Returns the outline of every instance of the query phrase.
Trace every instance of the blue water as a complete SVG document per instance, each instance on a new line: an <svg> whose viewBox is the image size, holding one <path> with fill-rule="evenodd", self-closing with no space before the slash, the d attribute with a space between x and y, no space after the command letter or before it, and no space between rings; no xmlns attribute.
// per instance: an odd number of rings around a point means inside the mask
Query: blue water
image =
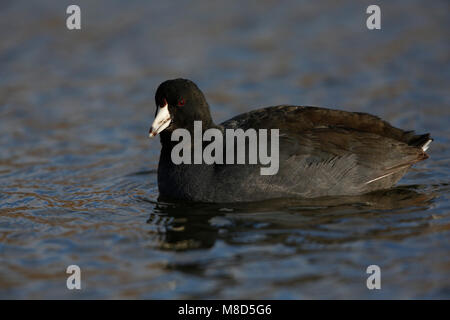
<svg viewBox="0 0 450 320"><path fill-rule="evenodd" d="M449 67L450 7L449 1L378 1L382 11L382 30L370 31L365 27L367 1L189 1L154 2L140 1L81 1L82 30L69 32L65 27L66 3L58 1L1 1L0 6L0 298L279 298L450 298L450 148L450 71ZM154 94L159 82L176 77L186 77L196 82L206 95L217 123L257 107L281 104L313 105L373 113L402 128L431 133L435 140L429 150L430 158L414 167L395 189L361 197L320 199L315 201L283 200L236 205L214 205L158 203L156 171L160 147L159 141L146 138L154 115ZM381 267L382 290L366 289L366 267L374 263ZM68 290L66 268L73 263L82 269L82 290Z"/></svg>

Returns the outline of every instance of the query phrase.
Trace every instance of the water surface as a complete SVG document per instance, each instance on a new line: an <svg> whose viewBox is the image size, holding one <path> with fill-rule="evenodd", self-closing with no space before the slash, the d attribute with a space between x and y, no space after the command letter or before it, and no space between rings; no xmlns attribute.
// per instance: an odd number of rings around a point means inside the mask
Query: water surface
<svg viewBox="0 0 450 320"><path fill-rule="evenodd" d="M382 31L368 31L365 25L367 1L228 1L220 3L205 1L146 2L142 1L78 1L82 11L82 31L68 31L65 27L66 3L58 1L1 1L0 9L0 298L195 298L450 298L450 150L450 81L449 54L450 25L448 1L381 1ZM217 122L258 107L280 104L315 105L375 114L402 128L431 133L434 138L429 159L415 166L395 189L358 197L331 198L309 201L286 199L244 204L213 205L158 202L156 171L160 146L158 141L146 138L154 113L154 93L159 82L176 77L192 78L206 94ZM71 291L66 288L66 268L73 263L82 269L82 291ZM368 290L366 268L373 263L382 267L382 290Z"/></svg>

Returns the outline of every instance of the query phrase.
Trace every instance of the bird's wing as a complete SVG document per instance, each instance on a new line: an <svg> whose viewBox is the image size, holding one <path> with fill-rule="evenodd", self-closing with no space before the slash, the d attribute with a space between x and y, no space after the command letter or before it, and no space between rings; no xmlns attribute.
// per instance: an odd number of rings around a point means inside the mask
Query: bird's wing
<svg viewBox="0 0 450 320"><path fill-rule="evenodd" d="M345 129L371 133L384 137L393 139L415 147L422 147L431 140L429 134L417 135L412 131L405 131L395 127L375 116L366 113L356 112L352 112L308 106L293 106L283 105L258 109L237 116L221 124L226 128L252 128L256 129L263 128L284 128L287 132L298 133L320 128L341 128Z"/></svg>
<svg viewBox="0 0 450 320"><path fill-rule="evenodd" d="M420 147L407 144L417 135L398 129L372 115L309 107L281 106L258 110L238 116L223 123L224 128L280 129L279 134L280 171L274 176L259 176L257 171L249 178L248 183L261 187L267 192L271 189L278 188L285 193L291 191L295 194L309 197L329 194L357 194L385 187L391 187L406 171L411 165L428 157ZM224 165L220 167L224 174L236 174L236 168L229 170ZM313 191L317 194L308 194Z"/></svg>

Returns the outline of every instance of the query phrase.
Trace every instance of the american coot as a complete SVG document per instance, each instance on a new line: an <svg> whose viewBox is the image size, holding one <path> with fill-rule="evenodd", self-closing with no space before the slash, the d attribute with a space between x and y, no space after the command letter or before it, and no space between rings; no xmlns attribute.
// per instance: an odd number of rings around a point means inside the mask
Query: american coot
<svg viewBox="0 0 450 320"><path fill-rule="evenodd" d="M149 133L151 137L159 133L162 146L158 169L158 185L161 199L172 199L205 202L238 202L290 197L312 198L326 196L357 195L392 187L406 172L415 163L429 157L425 152L432 140L429 134L416 135L413 131L404 131L393 126L375 116L364 113L342 111L316 107L283 105L263 108L245 113L217 125L212 120L208 104L202 92L192 81L184 79L175 79L163 82L156 91L155 99L157 108L155 119ZM171 157L172 150L178 143L170 138L175 129L184 128L194 136L194 121L201 121L203 131L214 128L223 133L227 129L279 129L279 169L275 175L261 175L261 164L186 164L174 164ZM202 149L207 145L203 142ZM223 153L227 152L226 145Z"/></svg>

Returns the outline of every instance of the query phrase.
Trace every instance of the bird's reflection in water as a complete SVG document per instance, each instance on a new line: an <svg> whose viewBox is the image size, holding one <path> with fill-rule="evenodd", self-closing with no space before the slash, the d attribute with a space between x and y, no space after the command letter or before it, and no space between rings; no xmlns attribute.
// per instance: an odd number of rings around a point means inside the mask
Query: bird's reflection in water
<svg viewBox="0 0 450 320"><path fill-rule="evenodd" d="M170 203L158 202L155 207L155 214L151 214L148 223L156 223L160 225L160 233L161 249L176 250L182 250L204 248L208 248L213 246L216 240L218 233L218 228L210 224L211 219L220 214L220 207L218 206L203 204L195 204L175 202Z"/></svg>
<svg viewBox="0 0 450 320"><path fill-rule="evenodd" d="M394 216L402 216L398 219L408 220L408 215L418 211L422 211L431 204L434 194L416 190L420 186L404 186L359 196L333 197L314 199L279 199L248 203L218 204L200 204L180 202L157 202L154 211L146 222L159 225L160 249L180 251L212 248L218 238L228 243L237 243L244 241L247 234L252 242L263 241L266 245L269 240L273 245L278 241L284 241L289 234L317 230L325 231L315 241L325 244L337 241L336 236L330 234L329 239L323 226L327 226L334 230L338 229L332 226L345 220L347 222L338 230L345 231L341 241L357 240L358 236L367 236L361 234L361 230L378 228L377 234L384 233L388 235L396 230L389 229L389 221L399 223ZM251 237L251 233L256 230L263 230L270 235L279 234L270 240ZM424 217L411 216L411 219L424 220ZM379 227L382 220L383 227Z"/></svg>

